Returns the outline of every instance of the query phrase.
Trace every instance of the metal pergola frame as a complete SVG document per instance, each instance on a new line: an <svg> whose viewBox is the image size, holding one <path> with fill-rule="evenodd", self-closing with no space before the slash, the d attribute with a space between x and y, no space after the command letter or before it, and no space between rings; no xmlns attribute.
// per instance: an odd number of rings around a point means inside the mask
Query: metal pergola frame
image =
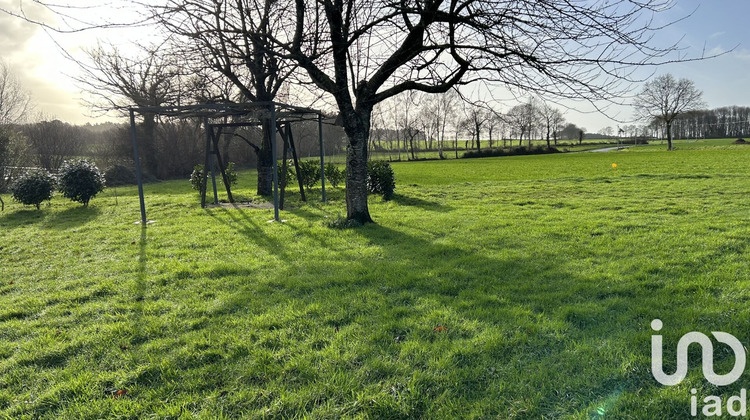
<svg viewBox="0 0 750 420"><path fill-rule="evenodd" d="M214 142L214 128L255 126L262 123L263 119L271 120L272 124L269 134L273 156L274 212L274 220L280 221L279 210L279 184L277 156L277 128L280 119L286 123L312 120L309 116L314 116L318 123L318 139L319 143L322 193L322 201L326 202L325 185L325 172L324 153L322 132L323 116L320 111L276 102L256 102L248 103L205 104L181 106L129 107L130 126L139 197L141 217L140 223L145 227L148 222L146 215L142 178L142 172L138 147L138 139L135 120L135 114L151 114L179 118L202 118L206 134L206 164L210 154L216 154L210 164L215 204L219 204L215 179L214 162L219 155L210 150ZM246 121L227 123L210 123L211 119L235 117ZM209 167L205 167L202 188L202 207L205 206L206 184Z"/></svg>

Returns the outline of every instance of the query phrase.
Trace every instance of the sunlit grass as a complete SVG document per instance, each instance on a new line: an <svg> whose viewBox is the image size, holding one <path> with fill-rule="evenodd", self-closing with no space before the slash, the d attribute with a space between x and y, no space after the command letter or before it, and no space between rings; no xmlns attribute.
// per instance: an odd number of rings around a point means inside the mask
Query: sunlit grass
<svg viewBox="0 0 750 420"><path fill-rule="evenodd" d="M272 210L201 208L187 180L146 185L146 208L155 223L141 230L135 188L118 188L117 206L111 189L84 209L57 197L39 212L10 202L0 220L0 417L17 418L342 418L601 418L686 418L691 387L713 394L735 394L742 384L711 390L696 367L679 387L660 387L650 375L650 320L664 320L665 360L673 360L677 338L688 331L727 331L748 344L750 282L748 204L750 147L722 144L672 152L642 148L610 153L531 156L394 164L398 193L391 203L371 197L371 211L378 224L355 229L330 229L329 222L346 213L341 190L328 190L330 201L322 204L315 190L306 205L290 192L290 210L282 212L283 223L270 223ZM242 173L237 195L252 200L252 173ZM718 370L734 363L731 354L717 355Z"/></svg>

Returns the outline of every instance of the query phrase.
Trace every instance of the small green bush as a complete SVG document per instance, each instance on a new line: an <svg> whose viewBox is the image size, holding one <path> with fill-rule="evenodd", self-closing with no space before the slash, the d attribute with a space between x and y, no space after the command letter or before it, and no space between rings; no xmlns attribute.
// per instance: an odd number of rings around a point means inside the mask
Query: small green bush
<svg viewBox="0 0 750 420"><path fill-rule="evenodd" d="M337 166L331 163L327 163L324 170L326 179L335 189L344 182L345 178L345 171L343 171Z"/></svg>
<svg viewBox="0 0 750 420"><path fill-rule="evenodd" d="M236 173L235 167L235 163L230 161L225 169L225 173L230 186L234 186L237 184L238 178L237 171ZM223 183L223 179L222 177L222 181Z"/></svg>
<svg viewBox="0 0 750 420"><path fill-rule="evenodd" d="M45 171L38 171L25 174L16 180L10 187L12 197L16 201L24 205L35 205L39 210L41 202L51 199L54 191L55 183L54 177Z"/></svg>
<svg viewBox="0 0 750 420"><path fill-rule="evenodd" d="M389 163L384 161L371 161L367 163L367 184L369 192L380 195L386 200L391 200L393 196L395 188L395 175Z"/></svg>
<svg viewBox="0 0 750 420"><path fill-rule="evenodd" d="M204 164L199 164L194 166L193 172L191 173L190 180L192 188L197 191L202 195L201 186L204 170ZM229 162L225 170L226 175L231 186L237 185L238 176L234 167L234 162ZM219 172L217 175L218 180L223 184L223 178Z"/></svg>
<svg viewBox="0 0 750 420"><path fill-rule="evenodd" d="M191 173L190 180L189 178L193 190L199 191L199 194L203 195L202 186L202 181L204 170L204 164L199 164L194 166L193 172Z"/></svg>
<svg viewBox="0 0 750 420"><path fill-rule="evenodd" d="M137 182L135 173L132 169L122 165L114 165L106 171L104 175L106 183L106 185L112 187L116 186L131 185L135 185Z"/></svg>
<svg viewBox="0 0 750 420"><path fill-rule="evenodd" d="M306 189L310 189L320 182L320 166L319 162L312 160L304 160L299 162L300 171L300 175L302 179L302 182Z"/></svg>
<svg viewBox="0 0 750 420"><path fill-rule="evenodd" d="M63 196L77 202L81 202L84 206L88 206L89 201L105 188L105 178L98 168L95 164L84 159L73 161L68 161L64 162L60 169L58 179L58 187Z"/></svg>

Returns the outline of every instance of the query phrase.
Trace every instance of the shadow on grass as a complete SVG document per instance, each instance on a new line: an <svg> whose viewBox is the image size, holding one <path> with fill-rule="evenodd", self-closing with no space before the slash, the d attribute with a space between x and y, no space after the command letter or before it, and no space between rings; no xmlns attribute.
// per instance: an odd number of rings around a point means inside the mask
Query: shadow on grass
<svg viewBox="0 0 750 420"><path fill-rule="evenodd" d="M133 303L131 323L132 327L132 335L134 339L132 344L139 344L146 340L143 331L143 301L145 297L146 289L148 281L147 276L148 263L147 254L148 239L147 234L147 226L142 224L139 244L136 274L136 278L133 287Z"/></svg>
<svg viewBox="0 0 750 420"><path fill-rule="evenodd" d="M297 339L285 351L302 358L321 358L322 370L356 377L362 389L383 390L377 407L363 407L360 414L381 418L428 416L437 397L459 399L467 406L481 406L495 417L508 410L495 400L499 384L516 378L508 397L531 417L540 417L553 412L578 412L621 389L637 389L648 376L644 371L634 376L618 375L615 368L602 374L601 360L611 363L613 358L600 356L599 349L579 341L607 335L613 323L633 326L632 314L623 310L624 301L638 296L603 295L578 275L567 271L547 255L495 252L507 249L522 249L522 238L507 238L485 250L470 243L455 245L441 244L382 225L369 225L352 230L353 249L340 249L298 267L292 257L272 280L241 283L224 305L218 306L212 316L232 316L253 297L259 313L267 314L267 331L256 330L258 343L267 343L274 352L281 344L277 335L293 334ZM326 343L296 332L322 329L342 334L341 340L352 340L357 366L339 365L340 359L332 358ZM282 362L265 367L280 379L266 379L262 386L294 393L297 385L283 381L289 367ZM294 320L282 315L290 308L316 308ZM327 376L310 373L310 385L326 390ZM250 221L244 232L256 240L263 237L258 226ZM300 231L300 241L326 242L321 236ZM409 391L400 388L417 371L421 372ZM552 383L559 384L560 392L540 392ZM243 223L241 212L228 215L235 223ZM277 412L281 417L303 408L286 407L290 412ZM449 374L435 366L450 367Z"/></svg>
<svg viewBox="0 0 750 420"><path fill-rule="evenodd" d="M209 209L204 209L205 213L219 222L236 229L236 231L270 252L277 254L283 257L287 256L284 245L279 241L270 237L265 231L262 226L252 219L241 209L228 209L220 207ZM219 217L218 214L223 215L227 217ZM216 239L221 241L221 238Z"/></svg>
<svg viewBox="0 0 750 420"><path fill-rule="evenodd" d="M525 378L518 385L516 398L521 399L521 395L537 396L528 406L535 418L546 414L539 406L554 407L565 412L585 409L587 405L621 388L636 389L647 376L613 378L597 374L596 358L588 348L577 357L570 354L570 346L582 339L605 336L613 324L634 325L623 307L631 296L602 297L600 289L590 286L575 273L567 272L545 255L523 255L472 249L469 243L466 247L441 245L380 225L368 225L353 231L383 251L380 270L364 260L357 271L365 274L349 288L340 291L341 302L357 302L367 288L380 297L386 311L379 314L357 303L343 310L347 316L339 321L357 323L364 318L373 317L370 327L377 331L372 335L384 338L382 352L400 354L399 343L412 339L425 344L440 338L433 329L443 325L449 330L444 339L452 341L444 355L455 368L457 392L472 405L486 399L497 380L489 372L499 369L515 372L518 378ZM566 391L560 394L588 395L590 399L569 400L554 393L538 395L535 390L546 388L548 382L557 383ZM505 243L496 243L497 249L513 249L521 246L520 240L510 239ZM502 335L503 339L491 340L493 329ZM571 370L578 372L573 379L564 373ZM406 274L401 276L386 276L385 272ZM351 312L360 307L363 313ZM429 385L440 389L438 382ZM566 353L570 359L560 359Z"/></svg>
<svg viewBox="0 0 750 420"><path fill-rule="evenodd" d="M77 206L56 212L50 213L49 217L45 220L45 227L50 228L64 230L80 226L97 217L101 212L100 208L93 206Z"/></svg>
<svg viewBox="0 0 750 420"><path fill-rule="evenodd" d="M9 211L6 207L6 211L0 214L0 226L8 228L15 228L23 225L27 225L37 223L44 219L48 215L48 211L43 205L41 211L31 207L25 207L20 210Z"/></svg>
<svg viewBox="0 0 750 420"><path fill-rule="evenodd" d="M195 328L214 334L219 343L227 326L242 325L245 318L253 319L253 328L245 331L247 343L231 351L190 341L188 331L176 333L174 346L185 348L185 352L159 354L162 366L141 360L149 366L135 376L134 383L162 392L195 392L189 380L175 385L178 377L198 378L207 386L258 388L289 396L225 406L231 417L249 416L245 409L268 410L275 417L291 417L315 410L317 402L304 396L312 392L332 407L350 406L352 401L331 384L331 378L353 378L352 391L361 392L378 403L359 406L349 414L375 418L424 417L449 407L444 400L454 401L458 407L480 407L485 417L503 417L511 405L532 418L583 411L623 389L627 392L643 386L649 372L619 373L618 356L601 355L599 336L616 343L605 350L624 346L623 352L632 351L633 322L633 305L645 296L639 289L623 295L612 289L606 294L576 273L566 272L556 254L509 252L503 250L524 249L524 238L498 235L497 242L481 246L470 242L438 243L385 225L369 225L346 232L351 248L315 230L295 229L294 241L338 245L315 259L298 259L292 245L275 238L282 229L272 229L240 210L217 208L206 210L206 214L283 259L270 263L278 274L266 279L224 264L207 278L232 284L231 292L207 309ZM142 230L132 308L134 345L151 339L140 329L147 275L147 240ZM263 369L246 366L254 359L263 360ZM621 334L611 334L611 325L623 325ZM181 367L173 372L159 370L167 364ZM250 382L236 378L239 369ZM180 280L188 288L192 277ZM205 273L195 278L205 284Z"/></svg>
<svg viewBox="0 0 750 420"><path fill-rule="evenodd" d="M418 197L408 196L398 193L393 194L393 201L400 205L407 206L411 206L420 208L424 210L433 211L448 211L452 210L452 207L442 204L436 201L431 201L423 199Z"/></svg>

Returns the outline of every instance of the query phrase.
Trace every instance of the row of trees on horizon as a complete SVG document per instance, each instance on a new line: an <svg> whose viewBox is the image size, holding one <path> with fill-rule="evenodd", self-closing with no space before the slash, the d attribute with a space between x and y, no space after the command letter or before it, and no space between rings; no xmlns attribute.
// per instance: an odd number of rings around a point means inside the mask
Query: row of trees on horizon
<svg viewBox="0 0 750 420"><path fill-rule="evenodd" d="M392 160L418 159L422 151L437 151L441 157L451 157L449 150L457 157L459 150L516 147L542 140L550 147L557 146L559 141L575 144L584 138L619 139L644 139L665 138L664 123L656 118L649 124L606 127L593 134L565 120L561 111L536 98L517 105L502 113L485 104L481 105L465 101L458 92L453 90L440 94L410 92L396 96L380 104L373 110L372 131L369 147L371 152L386 152ZM32 109L29 95L15 91L13 98L25 98L15 104L16 111L22 106L24 113L10 112L8 90L15 82L7 67L2 67L0 79L5 79L6 99L0 102L1 125L6 134L0 136L0 157L5 167L40 167L54 172L66 159L84 156L93 158L106 168L115 165L133 166L130 125L112 123L73 125L38 114L36 122L25 122ZM205 144L205 133L200 121L193 119L157 118L151 147L143 157L149 177L163 179L188 176L195 164L202 162ZM672 130L675 139L750 137L750 107L732 106L686 112L675 119ZM221 144L223 156L241 166L254 168L257 164L257 155L245 142L261 143L261 128L243 128L225 137ZM301 157L318 157L317 126L313 121L294 124L298 151ZM345 135L340 127L334 127L332 116L324 126L325 152L329 155L342 154L346 146Z"/></svg>

